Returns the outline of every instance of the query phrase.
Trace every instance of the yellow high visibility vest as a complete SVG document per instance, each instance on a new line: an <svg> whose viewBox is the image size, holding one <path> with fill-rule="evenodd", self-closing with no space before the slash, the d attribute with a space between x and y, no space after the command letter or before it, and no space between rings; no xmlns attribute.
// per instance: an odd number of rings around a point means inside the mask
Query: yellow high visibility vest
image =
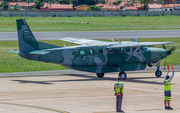
<svg viewBox="0 0 180 113"><path fill-rule="evenodd" d="M115 92L118 93L120 92L121 87L123 83L121 81L117 81L115 84ZM123 87L121 92L123 93L124 92L124 88Z"/></svg>
<svg viewBox="0 0 180 113"><path fill-rule="evenodd" d="M167 91L171 90L171 83L167 81L169 80L164 80L163 82L164 86L164 90Z"/></svg>

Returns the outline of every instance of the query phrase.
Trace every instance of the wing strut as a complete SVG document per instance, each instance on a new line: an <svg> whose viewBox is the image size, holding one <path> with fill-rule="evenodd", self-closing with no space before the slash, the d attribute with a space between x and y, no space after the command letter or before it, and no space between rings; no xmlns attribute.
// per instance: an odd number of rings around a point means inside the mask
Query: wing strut
<svg viewBox="0 0 180 113"><path fill-rule="evenodd" d="M126 62L130 59L135 52L143 46L140 46L136 48L133 52L125 61Z"/></svg>

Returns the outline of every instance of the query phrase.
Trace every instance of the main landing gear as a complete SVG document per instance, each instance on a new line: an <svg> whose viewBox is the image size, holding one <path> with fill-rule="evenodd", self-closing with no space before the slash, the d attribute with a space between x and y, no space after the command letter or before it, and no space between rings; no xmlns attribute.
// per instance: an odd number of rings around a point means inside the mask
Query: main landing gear
<svg viewBox="0 0 180 113"><path fill-rule="evenodd" d="M157 69L155 73L156 77L161 77L162 73L160 69L160 65L158 65L160 64L156 65Z"/></svg>
<svg viewBox="0 0 180 113"><path fill-rule="evenodd" d="M127 74L123 71L119 73L119 75L124 81L127 77Z"/></svg>
<svg viewBox="0 0 180 113"><path fill-rule="evenodd" d="M100 78L104 77L104 73L96 73L97 77Z"/></svg>

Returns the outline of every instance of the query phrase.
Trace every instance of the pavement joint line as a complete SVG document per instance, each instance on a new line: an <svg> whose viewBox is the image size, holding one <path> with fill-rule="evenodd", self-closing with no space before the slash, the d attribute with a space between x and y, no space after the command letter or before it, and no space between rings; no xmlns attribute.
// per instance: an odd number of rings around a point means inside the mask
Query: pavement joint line
<svg viewBox="0 0 180 113"><path fill-rule="evenodd" d="M137 111L151 111L160 110L164 110L162 109L142 109L140 110L134 110Z"/></svg>
<svg viewBox="0 0 180 113"><path fill-rule="evenodd" d="M49 108L41 107L29 105L21 104L10 103L6 103L2 102L1 104L14 105L26 107L28 107L40 109L52 111L60 113L69 113L69 112L58 110L53 109Z"/></svg>
<svg viewBox="0 0 180 113"><path fill-rule="evenodd" d="M84 97L70 98L61 98L57 99L59 98L55 99L42 99L28 100L14 100L10 101L12 100L6 101L0 101L0 103L5 102L26 102L41 101L54 101L69 100L79 100L88 99L92 99L103 98L101 99L106 98L115 98L115 96L100 96L96 97ZM140 97L155 96L160 96L165 95L163 93L161 94L152 94L138 95L124 95L124 97ZM177 94L174 95L180 95L178 92Z"/></svg>

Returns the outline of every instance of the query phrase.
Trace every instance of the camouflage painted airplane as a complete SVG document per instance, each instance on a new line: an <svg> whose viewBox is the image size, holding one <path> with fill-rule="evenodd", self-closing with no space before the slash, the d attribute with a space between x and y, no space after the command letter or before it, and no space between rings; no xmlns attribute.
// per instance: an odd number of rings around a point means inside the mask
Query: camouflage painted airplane
<svg viewBox="0 0 180 113"><path fill-rule="evenodd" d="M82 44L77 46L62 47L45 43L40 42L36 40L28 25L24 19L17 19L17 26L19 46L19 51L11 51L14 52L18 52L21 57L26 59L51 63L60 64L64 66L72 69L96 73L98 77L103 77L104 73L113 72L119 72L119 76L121 76L125 80L127 76L125 72L126 71L144 70L148 64L149 67L157 65L157 70L155 74L158 77L160 77L162 73L161 72L158 65L160 61L170 55L172 50L167 51L166 49L156 48L146 48L151 47L157 45L172 44L172 42L143 42L139 43L135 41L112 42L92 40L87 39L69 38L64 38L60 40L62 40L78 44Z"/></svg>

